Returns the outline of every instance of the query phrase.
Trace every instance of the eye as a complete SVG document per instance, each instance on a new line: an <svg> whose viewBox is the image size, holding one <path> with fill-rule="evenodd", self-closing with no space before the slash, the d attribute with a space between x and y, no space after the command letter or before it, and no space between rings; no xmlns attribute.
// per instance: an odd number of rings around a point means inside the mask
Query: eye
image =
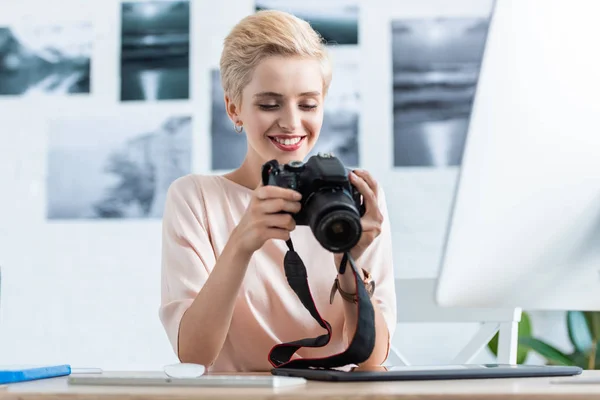
<svg viewBox="0 0 600 400"><path fill-rule="evenodd" d="M302 108L306 110L312 110L317 108L319 106L315 104L303 104L305 105L301 105L301 109Z"/></svg>
<svg viewBox="0 0 600 400"><path fill-rule="evenodd" d="M267 104L259 104L259 108L262 110L268 111L276 109L278 106L279 105Z"/></svg>

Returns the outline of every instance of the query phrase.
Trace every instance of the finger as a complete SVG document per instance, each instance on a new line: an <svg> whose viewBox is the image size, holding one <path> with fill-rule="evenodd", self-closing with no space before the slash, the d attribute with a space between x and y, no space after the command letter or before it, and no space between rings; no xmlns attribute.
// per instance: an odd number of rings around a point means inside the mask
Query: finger
<svg viewBox="0 0 600 400"><path fill-rule="evenodd" d="M362 178L364 180L375 195L377 198L378 192L378 183L368 171L360 169L356 169L355 171L354 169L355 174Z"/></svg>
<svg viewBox="0 0 600 400"><path fill-rule="evenodd" d="M379 235L379 233L378 232L370 231L369 232L365 232L361 237L361 240L363 244L365 244L369 245L375 241L375 240Z"/></svg>
<svg viewBox="0 0 600 400"><path fill-rule="evenodd" d="M265 219L264 222L267 228L276 228L283 229L291 231L295 229L296 224L291 214L268 214Z"/></svg>
<svg viewBox="0 0 600 400"><path fill-rule="evenodd" d="M374 193L364 179L359 176L353 172L350 172L350 178L351 182L358 190L363 196L365 201L366 211L372 210L377 207L377 200Z"/></svg>
<svg viewBox="0 0 600 400"><path fill-rule="evenodd" d="M363 234L367 234L372 233L379 235L381 231L381 222L378 221L373 219L367 218L363 218L361 221L361 225Z"/></svg>
<svg viewBox="0 0 600 400"><path fill-rule="evenodd" d="M299 201L302 197L300 193L292 189L284 188L276 186L270 185L269 185L258 188L256 191L256 197L262 200L273 198L280 198L291 201Z"/></svg>
<svg viewBox="0 0 600 400"><path fill-rule="evenodd" d="M299 202L286 200L281 198L271 198L262 201L258 203L258 207L262 213L267 214L277 213L283 211L287 212L296 213L300 211L301 207L301 203Z"/></svg>
<svg viewBox="0 0 600 400"><path fill-rule="evenodd" d="M265 235L264 239L266 240L269 239L273 239L286 240L290 239L290 231L284 229L274 228L270 228L265 231Z"/></svg>

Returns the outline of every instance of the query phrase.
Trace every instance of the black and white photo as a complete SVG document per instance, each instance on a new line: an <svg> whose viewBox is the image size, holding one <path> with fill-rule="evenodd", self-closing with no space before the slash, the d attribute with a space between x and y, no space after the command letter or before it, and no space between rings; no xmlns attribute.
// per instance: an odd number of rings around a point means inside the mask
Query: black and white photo
<svg viewBox="0 0 600 400"><path fill-rule="evenodd" d="M313 155L319 152L329 152L341 159L343 163L349 166L359 166L358 130L359 120L358 63L342 63L335 64L333 73L334 79L327 94L323 105L324 109L323 123L317 143L309 155ZM225 110L224 95L218 70L211 70L211 85L212 103L211 114L212 170L230 170L240 166L247 151L246 132L236 133L234 127Z"/></svg>
<svg viewBox="0 0 600 400"><path fill-rule="evenodd" d="M148 101L189 99L190 72L190 1L158 1L126 2L121 5L121 48L120 63L121 69L120 96L122 101Z"/></svg>
<svg viewBox="0 0 600 400"><path fill-rule="evenodd" d="M83 21L58 24L39 25L28 23L22 23L9 26L0 26L0 96L61 95L86 94L90 93L91 56L93 43L92 38L92 23Z"/></svg>
<svg viewBox="0 0 600 400"><path fill-rule="evenodd" d="M124 116L120 118L89 118L54 120L49 124L48 143L47 200L47 216L48 220L161 218L169 185L179 177L192 172L192 118L184 115L161 117L149 114L143 117Z"/></svg>
<svg viewBox="0 0 600 400"><path fill-rule="evenodd" d="M443 18L392 20L393 98L394 162L395 167L443 167L460 165L478 76L488 29L488 18Z"/></svg>
<svg viewBox="0 0 600 400"><path fill-rule="evenodd" d="M220 79L220 74L218 69L214 69L210 71L211 94L211 121L210 125L211 139L211 164L212 170L231 170L240 166L243 160L247 150L247 144L245 132L239 134L234 131L234 127L226 112L224 97L224 93Z"/></svg>
<svg viewBox="0 0 600 400"><path fill-rule="evenodd" d="M327 0L323 1L307 0L256 0L255 5L255 10L258 11L268 9L273 9L288 12L296 16L309 22L312 27L322 36L326 43L338 45L358 45L358 23L359 9L358 0Z"/></svg>

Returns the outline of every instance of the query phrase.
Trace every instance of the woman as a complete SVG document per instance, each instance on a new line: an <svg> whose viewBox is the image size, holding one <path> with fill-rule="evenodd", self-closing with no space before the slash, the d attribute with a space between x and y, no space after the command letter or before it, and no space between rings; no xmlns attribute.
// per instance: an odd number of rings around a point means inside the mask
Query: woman
<svg viewBox="0 0 600 400"><path fill-rule="evenodd" d="M309 283L317 309L333 327L331 342L321 348L301 348L294 357L324 357L344 351L353 335L356 325L356 305L343 298L339 293L355 294L356 286L350 267L343 275L338 273L341 256L327 251L317 242L308 226L296 226L290 214L300 210L299 194L293 190L261 185L261 167L268 160L276 159L281 163L305 159L317 141L323 119L323 104L331 79L331 70L325 48L319 35L304 21L284 12L260 11L241 20L226 38L220 64L221 79L225 94L226 110L237 132L247 136L248 149L242 166L223 176L188 175L174 181L168 192L163 220L162 296L160 317L175 352L181 361L202 364L217 372L269 371L272 367L268 360L269 351L275 344L321 335L325 332L304 307L288 284L283 269L283 258L288 249L284 240L291 238L307 269ZM366 212L361 221L363 232L359 243L350 251L364 280L366 270L376 285L371 298L375 312L376 343L371 356L363 365L378 365L385 361L396 323L396 312L390 231L383 191L366 171L357 171L349 177L365 198ZM340 290L330 305L330 292L337 277Z"/></svg>

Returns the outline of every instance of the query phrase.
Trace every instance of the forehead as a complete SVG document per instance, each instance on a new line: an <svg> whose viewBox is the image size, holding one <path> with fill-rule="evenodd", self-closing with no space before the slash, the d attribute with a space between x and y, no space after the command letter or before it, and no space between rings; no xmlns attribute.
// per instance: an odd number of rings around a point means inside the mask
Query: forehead
<svg viewBox="0 0 600 400"><path fill-rule="evenodd" d="M317 91L321 92L323 88L323 76L320 63L314 59L310 59L286 57L269 57L260 62L253 72L252 79L247 88L250 92L255 93L261 91L270 91L288 95L293 95L299 93Z"/></svg>

